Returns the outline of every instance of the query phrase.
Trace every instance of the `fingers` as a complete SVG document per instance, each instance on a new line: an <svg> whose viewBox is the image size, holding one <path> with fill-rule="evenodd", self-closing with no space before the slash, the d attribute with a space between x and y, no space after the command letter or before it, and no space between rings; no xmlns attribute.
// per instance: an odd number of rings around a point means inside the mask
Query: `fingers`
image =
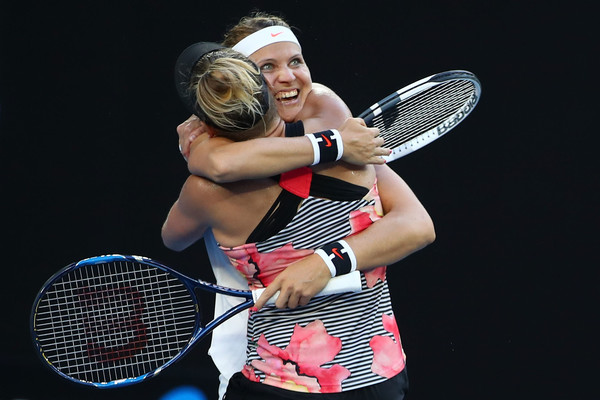
<svg viewBox="0 0 600 400"><path fill-rule="evenodd" d="M366 124L362 118L352 118L355 120L359 123L359 125L366 127Z"/></svg>
<svg viewBox="0 0 600 400"><path fill-rule="evenodd" d="M281 303L284 304L280 307L276 301L276 306L279 308L286 308L293 309L299 306L303 306L307 305L312 298L311 296L302 296L298 294L293 294L288 297L287 303Z"/></svg>
<svg viewBox="0 0 600 400"><path fill-rule="evenodd" d="M187 162L191 148L191 143L202 134L207 131L206 126L197 116L193 115L188 118L188 119L177 126L177 130L179 145L179 149L184 158Z"/></svg>
<svg viewBox="0 0 600 400"><path fill-rule="evenodd" d="M294 308L298 305L300 301L300 297L292 293L294 292L284 290L280 291L277 284L272 284L266 288L256 302L254 306L254 310L260 310L263 306L267 304L271 298L275 297L275 301L274 305L278 308Z"/></svg>
<svg viewBox="0 0 600 400"><path fill-rule="evenodd" d="M369 163L373 164L377 164L381 165L386 163L385 159L381 158L383 156L387 156L391 154L392 150L383 146L385 141L383 137L380 137L380 130L377 128L370 128L371 131L374 137L373 142L375 146L374 153L373 157L370 159Z"/></svg>
<svg viewBox="0 0 600 400"><path fill-rule="evenodd" d="M276 294L278 290L275 285L271 285L265 289L255 304L254 307L256 310L260 310L268 301L270 299Z"/></svg>
<svg viewBox="0 0 600 400"><path fill-rule="evenodd" d="M281 291L280 290L280 294L275 304L276 307L281 309L282 308L288 308L292 309L297 307L299 303L300 298L295 292L287 293L281 293Z"/></svg>
<svg viewBox="0 0 600 400"><path fill-rule="evenodd" d="M295 290L291 287L286 290L281 288L275 284L270 284L263 292L254 305L254 310L259 310L267 304L271 298L275 297L275 307L280 309L287 308L293 309L299 306L303 306L309 303L312 298L312 296L302 294L302 292Z"/></svg>
<svg viewBox="0 0 600 400"><path fill-rule="evenodd" d="M389 156L392 152L393 150L389 148L381 147L377 149L376 155L381 157L382 156Z"/></svg>
<svg viewBox="0 0 600 400"><path fill-rule="evenodd" d="M372 151L372 155L368 158L367 163L370 164L384 164L387 162L381 156L387 156L391 154L392 150L383 146L384 144L384 139L381 137L379 137L380 132L378 128L373 128L372 132L374 136L374 138L371 143L374 147Z"/></svg>
<svg viewBox="0 0 600 400"><path fill-rule="evenodd" d="M275 303L275 306L280 309L285 308L293 309L299 306L304 306L308 304L312 298L312 296L303 296L297 293L293 293L288 296L284 296L280 295Z"/></svg>
<svg viewBox="0 0 600 400"><path fill-rule="evenodd" d="M191 132L193 132L194 127L192 126L198 118L194 114L185 121L178 125L176 130L178 134L179 150L183 157L187 161L189 154L191 141L189 139Z"/></svg>
<svg viewBox="0 0 600 400"><path fill-rule="evenodd" d="M360 126L366 127L366 124L362 118L351 117L346 119L340 128L341 129L350 125L355 124L362 125Z"/></svg>
<svg viewBox="0 0 600 400"><path fill-rule="evenodd" d="M264 291L255 304L256 308L258 309L266 304L267 299L278 293L275 302L276 308L294 308L305 305L326 286L331 278L331 273L321 257L315 253L287 266L269 285Z"/></svg>
<svg viewBox="0 0 600 400"><path fill-rule="evenodd" d="M292 286L285 289L284 288L280 288L278 297L275 303L275 306L280 309L285 308L293 309L301 305L306 305L310 300L313 296L307 296L303 295L302 291L296 289Z"/></svg>
<svg viewBox="0 0 600 400"><path fill-rule="evenodd" d="M198 122L199 120L199 118L195 115L191 115L188 119L181 124L182 125L189 126Z"/></svg>
<svg viewBox="0 0 600 400"><path fill-rule="evenodd" d="M179 150L186 162L188 161L188 159L190 151L190 143L192 142L186 141L181 142L180 140L179 146Z"/></svg>

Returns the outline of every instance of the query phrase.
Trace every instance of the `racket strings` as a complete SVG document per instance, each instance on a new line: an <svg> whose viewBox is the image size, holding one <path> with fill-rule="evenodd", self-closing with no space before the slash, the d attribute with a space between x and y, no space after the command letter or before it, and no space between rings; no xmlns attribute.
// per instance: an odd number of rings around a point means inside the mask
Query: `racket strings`
<svg viewBox="0 0 600 400"><path fill-rule="evenodd" d="M431 129L436 127L463 106L472 93L470 89L459 91L452 85L446 84L422 93L406 101L399 104L394 112L387 118L387 129L390 133L394 132L394 142L391 146L400 144Z"/></svg>
<svg viewBox="0 0 600 400"><path fill-rule="evenodd" d="M393 109L387 109L381 114L373 118L372 125L379 128L384 139L386 147L394 148L402 145L425 133L440 134L436 129L443 129L443 124L448 122L464 108L467 107L475 92L475 87L471 81L455 80L440 84L397 103ZM386 108L386 104L382 104L381 108Z"/></svg>
<svg viewBox="0 0 600 400"><path fill-rule="evenodd" d="M94 382L107 382L140 376L156 369L179 353L191 338L196 322L196 305L184 284L172 275L160 269L132 262L116 261L109 263L85 266L71 271L47 291L37 307L35 326L37 338L44 355L53 366L63 373L79 380Z"/></svg>
<svg viewBox="0 0 600 400"><path fill-rule="evenodd" d="M392 147L399 145L435 128L457 112L464 104L471 94L469 91L465 92L459 92L453 91L450 96L445 92L450 88L446 87L430 91L414 97L409 101L396 108L395 112L388 117L387 126L387 130L393 138ZM391 118L392 124L389 123Z"/></svg>

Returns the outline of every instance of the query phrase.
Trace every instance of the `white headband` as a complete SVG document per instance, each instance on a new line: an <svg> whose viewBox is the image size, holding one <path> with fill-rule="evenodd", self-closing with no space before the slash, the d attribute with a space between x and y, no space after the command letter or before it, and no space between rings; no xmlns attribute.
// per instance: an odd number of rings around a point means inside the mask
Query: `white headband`
<svg viewBox="0 0 600 400"><path fill-rule="evenodd" d="M255 32L246 37L232 47L232 49L241 53L247 57L249 56L258 50L268 45L279 42L292 42L296 44L300 47L300 45L296 37L290 29L284 26L270 26Z"/></svg>

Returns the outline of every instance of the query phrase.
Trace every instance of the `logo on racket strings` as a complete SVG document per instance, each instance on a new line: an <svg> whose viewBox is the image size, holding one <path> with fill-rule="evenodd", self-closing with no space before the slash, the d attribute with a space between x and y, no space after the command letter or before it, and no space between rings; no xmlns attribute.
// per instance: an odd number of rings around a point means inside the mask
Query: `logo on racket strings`
<svg viewBox="0 0 600 400"><path fill-rule="evenodd" d="M444 122L435 128L437 130L437 134L440 136L446 133L463 120L473 109L476 104L478 99L476 95L473 95L465 105L454 115L448 120Z"/></svg>
<svg viewBox="0 0 600 400"><path fill-rule="evenodd" d="M146 347L148 341L147 332L147 327L142 321L142 314L145 306L144 297L140 292L130 287L104 287L100 289L85 287L79 289L77 295L80 305L87 343L87 354L89 359L97 363L110 363L130 358L139 353Z"/></svg>

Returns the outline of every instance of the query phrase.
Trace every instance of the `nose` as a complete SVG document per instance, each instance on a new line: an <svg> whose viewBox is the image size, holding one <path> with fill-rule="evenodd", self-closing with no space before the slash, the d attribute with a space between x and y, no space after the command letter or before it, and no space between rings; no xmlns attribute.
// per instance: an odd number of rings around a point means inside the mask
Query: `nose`
<svg viewBox="0 0 600 400"><path fill-rule="evenodd" d="M277 79L278 81L283 82L290 82L296 80L295 75L292 69L286 66L287 67L280 68L278 72Z"/></svg>

